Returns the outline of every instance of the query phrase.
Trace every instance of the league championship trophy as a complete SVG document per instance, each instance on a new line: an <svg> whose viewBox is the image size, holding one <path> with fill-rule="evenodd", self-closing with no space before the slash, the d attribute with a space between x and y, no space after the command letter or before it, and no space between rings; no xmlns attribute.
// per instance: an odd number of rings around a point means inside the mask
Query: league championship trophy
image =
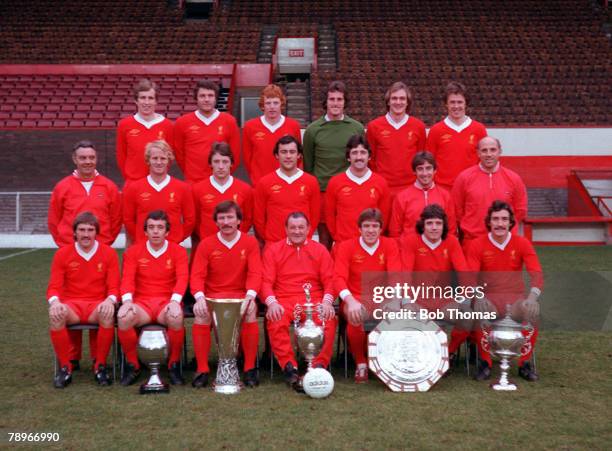
<svg viewBox="0 0 612 451"><path fill-rule="evenodd" d="M482 328L484 336L482 345L485 350L489 350L491 354L499 356L501 360L500 364L501 372L499 381L490 385L493 390L500 391L513 391L517 390L517 386L508 380L508 372L511 360L515 357L527 354L530 350L530 339L534 330L531 325L523 325L513 320L510 314L510 305L507 305L507 311L504 318L491 324L491 331L487 331L485 327ZM528 332L527 335L523 335L524 330Z"/></svg>
<svg viewBox="0 0 612 451"><path fill-rule="evenodd" d="M218 350L218 367L213 389L216 393L227 394L236 394L242 389L242 385L237 364L237 357L239 342L240 327L243 314L246 310L247 305L244 299L213 299L207 298L206 301L212 318Z"/></svg>
<svg viewBox="0 0 612 451"><path fill-rule="evenodd" d="M168 341L165 329L161 327L151 326L144 328L140 335L138 343L138 354L140 361L150 368L150 376L148 380L140 386L140 394L169 393L169 385L161 380L160 375L160 368L161 364L166 362L168 357Z"/></svg>
<svg viewBox="0 0 612 451"><path fill-rule="evenodd" d="M309 283L303 284L306 302L302 305L296 304L294 311L294 328L298 347L305 359L308 367L305 375L300 382L302 389L310 396L314 398L322 398L328 396L333 391L334 383L333 378L329 372L322 368L312 369L312 362L320 352L324 342L324 320L322 320L323 326L318 326L313 319L313 315L316 310L321 319L321 306L316 306L312 303L310 290L313 286ZM302 325L300 323L302 313L306 316Z"/></svg>

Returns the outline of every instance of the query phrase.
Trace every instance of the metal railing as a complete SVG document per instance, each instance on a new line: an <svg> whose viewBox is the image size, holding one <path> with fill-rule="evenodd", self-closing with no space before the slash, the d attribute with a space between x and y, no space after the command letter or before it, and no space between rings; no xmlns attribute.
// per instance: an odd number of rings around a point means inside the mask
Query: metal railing
<svg viewBox="0 0 612 451"><path fill-rule="evenodd" d="M3 206L7 204L6 197L15 199L15 212L14 216L15 222L15 232L20 232L23 226L23 222L22 213L24 209L23 207L24 201L27 196L50 196L52 192L48 191L0 191L0 204ZM46 214L45 219L46 221Z"/></svg>
<svg viewBox="0 0 612 451"><path fill-rule="evenodd" d="M599 195L597 196L593 196L592 198L598 208L602 213L605 216L612 216L612 211L608 206L606 202L606 200L608 200L612 199L612 195Z"/></svg>

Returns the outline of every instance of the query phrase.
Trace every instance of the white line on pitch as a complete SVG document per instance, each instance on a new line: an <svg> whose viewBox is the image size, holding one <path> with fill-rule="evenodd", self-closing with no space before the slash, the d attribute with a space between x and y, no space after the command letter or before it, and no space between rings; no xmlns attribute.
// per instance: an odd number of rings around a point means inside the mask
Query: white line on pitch
<svg viewBox="0 0 612 451"><path fill-rule="evenodd" d="M28 249L23 251L22 251L4 256L0 257L0 261L9 259L10 258L21 255L33 252L38 250L40 249Z"/></svg>

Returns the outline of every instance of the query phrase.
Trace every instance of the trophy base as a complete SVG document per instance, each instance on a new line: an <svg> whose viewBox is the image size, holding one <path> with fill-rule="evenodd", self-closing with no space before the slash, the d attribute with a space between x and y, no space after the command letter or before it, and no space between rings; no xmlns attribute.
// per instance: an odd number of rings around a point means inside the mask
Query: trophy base
<svg viewBox="0 0 612 451"><path fill-rule="evenodd" d="M141 385L139 390L140 394L156 394L169 393L170 389L168 384L164 383L165 384L146 384L146 383Z"/></svg>
<svg viewBox="0 0 612 451"><path fill-rule="evenodd" d="M215 393L226 394L238 394L242 389L242 384L230 385L213 383L212 388L212 389Z"/></svg>
<svg viewBox="0 0 612 451"><path fill-rule="evenodd" d="M518 390L516 385L512 383L506 384L494 383L496 384L491 384L490 386L493 390L500 391L514 391Z"/></svg>

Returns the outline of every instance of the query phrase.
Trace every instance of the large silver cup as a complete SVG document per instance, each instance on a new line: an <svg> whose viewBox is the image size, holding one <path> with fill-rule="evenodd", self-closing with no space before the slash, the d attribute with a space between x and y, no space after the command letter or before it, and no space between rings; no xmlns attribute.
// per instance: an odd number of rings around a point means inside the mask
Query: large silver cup
<svg viewBox="0 0 612 451"><path fill-rule="evenodd" d="M140 394L169 393L169 385L161 380L160 373L160 366L167 361L168 355L168 339L165 329L160 327L143 328L138 343L138 353L140 361L149 367L150 371L150 375L148 380L140 386Z"/></svg>
<svg viewBox="0 0 612 451"><path fill-rule="evenodd" d="M213 384L213 389L216 393L229 394L233 394L237 393L241 390L242 385L237 364L237 356L239 345L240 328L243 314L246 310L247 305L244 299L215 299L207 298L206 301L212 318L218 350L218 367L215 381Z"/></svg>
<svg viewBox="0 0 612 451"><path fill-rule="evenodd" d="M324 331L323 327L316 324L313 318L316 307L312 302L310 293L311 285L306 283L303 287L305 292L305 297L306 301L303 305L297 304L294 310L294 326L297 343L300 351L304 357L308 366L308 370L312 369L312 362L318 355L322 349L324 338ZM302 324L301 322L302 313L306 317ZM320 314L319 310L316 311Z"/></svg>
<svg viewBox="0 0 612 451"><path fill-rule="evenodd" d="M517 386L508 380L508 371L510 368L510 363L513 358L520 356L525 345L530 340L530 333L533 333L533 327L529 325L523 325L513 320L510 315L508 306L508 311L505 317L501 320L492 323L490 332L483 328L484 338L488 342L488 346L491 354L499 357L501 372L499 382L491 384L491 388L498 391L513 391L517 390ZM528 331L528 335L524 335L524 331Z"/></svg>

